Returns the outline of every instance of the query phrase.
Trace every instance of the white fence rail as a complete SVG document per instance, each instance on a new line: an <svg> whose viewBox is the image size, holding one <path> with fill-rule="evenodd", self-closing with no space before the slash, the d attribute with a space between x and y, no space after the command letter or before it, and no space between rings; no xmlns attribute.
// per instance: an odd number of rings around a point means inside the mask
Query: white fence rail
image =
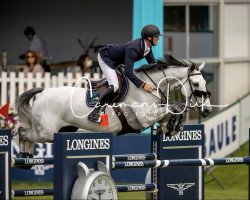
<svg viewBox="0 0 250 200"><path fill-rule="evenodd" d="M64 86L74 86L77 81L82 75L81 73L77 73L75 74L71 73L67 73L65 76L64 73L58 73L58 75L51 75L51 73L45 73L43 77L41 73L37 73L34 77L32 73L28 73L27 77L24 77L24 73L20 72L19 73L13 72L8 73L3 71L0 75L0 98L1 96L0 103L0 107L8 102L12 105L15 101L18 96L24 92L30 89L37 87L44 87L44 88ZM92 78L96 79L100 78L100 74L98 73L94 73ZM90 78L90 73L86 73L83 77ZM81 82L82 84L86 83L83 79ZM80 84L80 86L84 86L82 85Z"/></svg>

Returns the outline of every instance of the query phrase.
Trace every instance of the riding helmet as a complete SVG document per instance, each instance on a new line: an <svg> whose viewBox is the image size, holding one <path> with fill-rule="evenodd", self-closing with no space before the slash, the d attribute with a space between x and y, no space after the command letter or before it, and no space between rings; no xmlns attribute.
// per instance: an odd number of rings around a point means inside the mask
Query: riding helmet
<svg viewBox="0 0 250 200"><path fill-rule="evenodd" d="M141 37L145 39L148 37L161 36L164 34L161 34L159 28L156 26L152 24L148 25L147 25L143 27L141 33Z"/></svg>

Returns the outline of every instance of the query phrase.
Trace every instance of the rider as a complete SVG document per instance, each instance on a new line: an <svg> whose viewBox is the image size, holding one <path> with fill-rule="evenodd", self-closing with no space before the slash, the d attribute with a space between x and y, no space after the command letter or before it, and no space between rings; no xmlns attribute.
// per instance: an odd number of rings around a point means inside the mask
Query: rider
<svg viewBox="0 0 250 200"><path fill-rule="evenodd" d="M148 63L156 63L151 47L157 45L160 36L162 36L157 26L151 24L143 27L141 31L141 38L134 40L124 44L109 44L100 49L97 57L100 66L108 82L109 86L99 98L100 106L97 107L89 114L88 119L97 123L99 119L99 111L101 106L108 102L108 100L119 88L118 78L115 70L118 65L124 64L125 74L130 81L138 88L143 88L147 92L151 93L153 89L152 85L148 83L145 83L134 74L133 70L133 66L135 62L140 60L145 57Z"/></svg>

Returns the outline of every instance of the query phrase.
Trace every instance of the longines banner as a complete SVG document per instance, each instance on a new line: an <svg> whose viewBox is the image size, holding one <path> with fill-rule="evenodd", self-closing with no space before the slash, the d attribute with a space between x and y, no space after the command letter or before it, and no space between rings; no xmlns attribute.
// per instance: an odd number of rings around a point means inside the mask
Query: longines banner
<svg viewBox="0 0 250 200"><path fill-rule="evenodd" d="M239 146L239 104L237 104L223 112L210 119L204 123L205 127L205 157L210 157L215 158L222 157L231 153L235 151Z"/></svg>
<svg viewBox="0 0 250 200"><path fill-rule="evenodd" d="M248 95L240 101L240 144L242 144L248 141L249 137L248 132L249 132L250 124L250 95Z"/></svg>

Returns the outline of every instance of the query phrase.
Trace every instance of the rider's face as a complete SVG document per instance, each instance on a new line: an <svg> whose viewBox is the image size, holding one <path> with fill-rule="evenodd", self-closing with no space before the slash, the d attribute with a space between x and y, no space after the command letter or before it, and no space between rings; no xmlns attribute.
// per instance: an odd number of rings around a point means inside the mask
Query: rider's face
<svg viewBox="0 0 250 200"><path fill-rule="evenodd" d="M158 44L159 36L154 36L153 38L153 42L155 46Z"/></svg>

